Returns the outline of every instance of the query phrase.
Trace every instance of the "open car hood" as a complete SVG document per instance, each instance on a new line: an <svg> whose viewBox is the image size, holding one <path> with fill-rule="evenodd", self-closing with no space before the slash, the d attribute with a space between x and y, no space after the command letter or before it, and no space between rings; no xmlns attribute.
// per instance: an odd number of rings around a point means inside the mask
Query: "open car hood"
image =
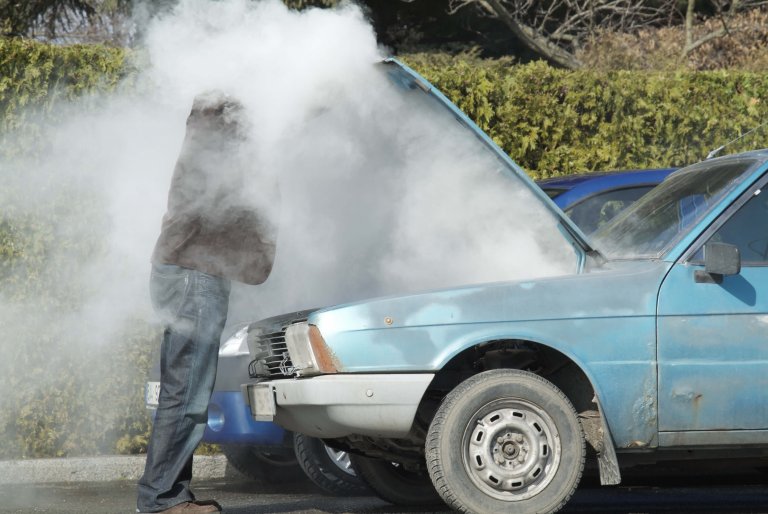
<svg viewBox="0 0 768 514"><path fill-rule="evenodd" d="M409 89L418 88L436 100L455 117L464 128L469 131L485 145L499 160L503 164L502 168L504 172L517 179L559 222L557 226L562 234L580 255L595 251L587 237L578 227L533 181L518 164L513 161L501 148L464 113L436 88L423 77L406 65L394 58L388 58L381 63L389 68L387 71L390 78L400 86Z"/></svg>

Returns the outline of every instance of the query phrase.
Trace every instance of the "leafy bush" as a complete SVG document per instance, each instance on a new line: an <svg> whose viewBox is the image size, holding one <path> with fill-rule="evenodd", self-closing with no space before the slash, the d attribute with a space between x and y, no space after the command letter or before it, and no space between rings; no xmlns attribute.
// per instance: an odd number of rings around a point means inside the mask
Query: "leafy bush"
<svg viewBox="0 0 768 514"><path fill-rule="evenodd" d="M749 72L697 72L568 71L553 68L541 62L512 67L503 61L493 61L477 67L471 60L457 59L450 66L434 65L424 55L404 58L448 96L525 169L537 178L588 171L686 165L703 159L710 150L759 125L767 114L763 100L768 92L768 75ZM730 150L765 146L766 138L763 132Z"/></svg>
<svg viewBox="0 0 768 514"><path fill-rule="evenodd" d="M18 128L29 122L32 115L42 111L50 114L52 105L79 97L85 91L114 89L125 77L134 71L125 50L92 45L77 45L65 47L41 44L33 41L15 38L0 38L0 131L5 131Z"/></svg>
<svg viewBox="0 0 768 514"><path fill-rule="evenodd" d="M86 184L71 182L37 166L45 127L67 111L56 108L87 93L110 92L133 73L124 51L105 47L56 47L22 40L0 39L0 130L2 165L0 198L0 336L0 458L73 455L91 453L140 450L145 447L149 421L142 402L142 392L152 350L158 340L157 328L135 319L113 333L114 339L95 345L87 339L78 312L92 289L84 270L103 255L105 238L109 228L100 199ZM89 96L90 102L98 103L99 95Z"/></svg>

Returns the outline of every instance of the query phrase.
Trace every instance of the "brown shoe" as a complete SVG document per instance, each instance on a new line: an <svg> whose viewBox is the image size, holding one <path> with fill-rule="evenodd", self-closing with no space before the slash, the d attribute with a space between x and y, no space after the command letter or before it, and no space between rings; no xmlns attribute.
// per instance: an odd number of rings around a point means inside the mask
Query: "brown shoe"
<svg viewBox="0 0 768 514"><path fill-rule="evenodd" d="M219 504L212 500L207 501L193 502L185 502L175 505L168 509L158 512L168 514L196 514L221 512L221 508Z"/></svg>

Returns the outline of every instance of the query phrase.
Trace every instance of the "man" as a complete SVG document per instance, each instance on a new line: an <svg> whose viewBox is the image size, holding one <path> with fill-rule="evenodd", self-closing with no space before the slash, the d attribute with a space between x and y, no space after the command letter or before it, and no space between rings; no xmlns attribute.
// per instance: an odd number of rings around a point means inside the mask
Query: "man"
<svg viewBox="0 0 768 514"><path fill-rule="evenodd" d="M153 255L150 291L153 304L165 327L161 348L161 383L159 401L148 449L144 474L138 482L138 512L198 513L220 511L220 506L214 501L198 502L191 491L192 456L202 437L207 421L207 409L215 379L220 338L226 320L231 279L254 285L265 281L271 270L275 251L274 234L265 211L274 191L266 177L260 177L248 158L248 127L243 106L234 99L215 90L196 97L187 122L185 140L172 177L167 210Z"/></svg>

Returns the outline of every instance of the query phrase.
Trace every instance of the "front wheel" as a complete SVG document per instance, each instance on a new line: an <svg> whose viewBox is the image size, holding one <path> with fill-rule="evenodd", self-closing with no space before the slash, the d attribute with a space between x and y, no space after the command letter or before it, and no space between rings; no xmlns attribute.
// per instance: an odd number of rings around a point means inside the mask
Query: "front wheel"
<svg viewBox="0 0 768 514"><path fill-rule="evenodd" d="M566 396L553 384L540 376L520 370L492 370L474 376L457 386L443 401L432 422L427 436L426 453L429 472L437 491L449 506L462 512L551 513L563 507L577 487L584 467L585 449L583 433L574 408Z"/></svg>

